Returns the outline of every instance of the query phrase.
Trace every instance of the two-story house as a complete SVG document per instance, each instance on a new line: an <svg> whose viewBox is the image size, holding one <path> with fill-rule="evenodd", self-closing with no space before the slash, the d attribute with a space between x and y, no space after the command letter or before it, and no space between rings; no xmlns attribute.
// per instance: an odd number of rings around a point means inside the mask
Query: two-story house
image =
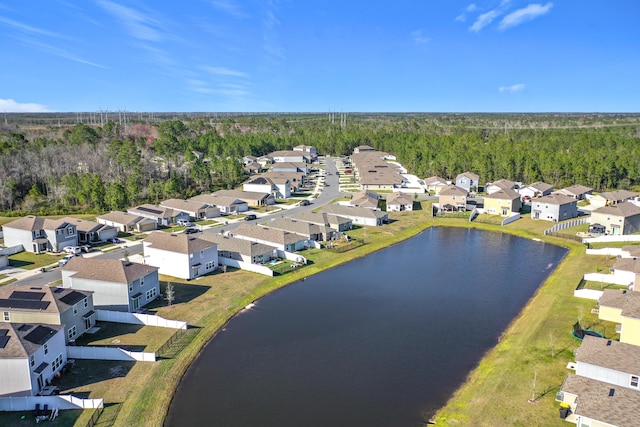
<svg viewBox="0 0 640 427"><path fill-rule="evenodd" d="M76 246L78 243L78 237L77 230L75 225L64 220L56 220L29 215L3 225L4 241L6 247L22 246L23 250L34 253L41 253L50 251L55 252L61 252L65 246Z"/></svg>
<svg viewBox="0 0 640 427"><path fill-rule="evenodd" d="M456 176L455 185L460 188L464 189L468 192L474 192L478 191L479 181L479 175L471 172L464 172Z"/></svg>
<svg viewBox="0 0 640 427"><path fill-rule="evenodd" d="M531 205L531 218L555 222L567 220L578 216L577 204L577 200L571 197L561 194L553 194L532 200Z"/></svg>
<svg viewBox="0 0 640 427"><path fill-rule="evenodd" d="M159 273L171 276L190 280L214 271L218 268L218 251L216 243L185 234L171 234L157 231L150 234L143 242L143 250L146 263L159 268Z"/></svg>
<svg viewBox="0 0 640 427"><path fill-rule="evenodd" d="M438 197L439 209L446 211L456 210L459 211L465 211L467 204L468 190L457 186L458 185L448 185L439 192Z"/></svg>
<svg viewBox="0 0 640 427"><path fill-rule="evenodd" d="M623 202L602 207L591 212L591 224L599 224L603 226L607 234L618 235L628 235L640 231L640 208L634 204L629 202Z"/></svg>
<svg viewBox="0 0 640 427"><path fill-rule="evenodd" d="M97 309L134 312L160 296L158 268L151 265L147 265L120 260L96 258L84 258L76 257L68 262L62 269L62 279L64 287L73 289L93 292L93 303Z"/></svg>
<svg viewBox="0 0 640 427"><path fill-rule="evenodd" d="M514 189L504 188L506 189L501 189L485 196L484 199L484 213L492 215L509 216L513 213L519 212L522 206L520 195Z"/></svg>

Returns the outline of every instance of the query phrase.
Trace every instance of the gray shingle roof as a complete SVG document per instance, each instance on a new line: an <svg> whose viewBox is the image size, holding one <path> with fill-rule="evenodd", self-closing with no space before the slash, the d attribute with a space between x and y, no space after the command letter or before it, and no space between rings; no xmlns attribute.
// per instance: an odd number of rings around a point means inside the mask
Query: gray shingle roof
<svg viewBox="0 0 640 427"><path fill-rule="evenodd" d="M507 188L503 188L491 194L486 195L485 198L490 199L515 200L520 198L520 195L515 191L511 189Z"/></svg>
<svg viewBox="0 0 640 427"><path fill-rule="evenodd" d="M321 212L324 212L341 216L350 217L373 218L377 219L380 218L385 218L389 215L386 212L375 210L368 208L364 208L352 206L346 206L334 204L322 206Z"/></svg>
<svg viewBox="0 0 640 427"><path fill-rule="evenodd" d="M440 196L452 195L461 196L467 196L468 194L467 190L461 188L454 185L448 185L442 189L439 193Z"/></svg>
<svg viewBox="0 0 640 427"><path fill-rule="evenodd" d="M160 231L155 231L148 235L144 241L145 247L150 246L151 248L158 249L185 254L190 254L216 246L214 243L198 238L188 234L171 234Z"/></svg>
<svg viewBox="0 0 640 427"><path fill-rule="evenodd" d="M386 201L387 206L392 205L413 205L413 198L405 193L397 192L389 195Z"/></svg>
<svg viewBox="0 0 640 427"><path fill-rule="evenodd" d="M575 358L577 362L582 362L631 374L640 375L640 347L632 344L629 344L597 337L586 335L585 336L580 346L575 352Z"/></svg>
<svg viewBox="0 0 640 427"><path fill-rule="evenodd" d="M307 237L291 232L279 229L252 224L242 224L232 231L232 235L237 236L242 236L246 237L274 243L278 245L287 245L296 243L307 239Z"/></svg>
<svg viewBox="0 0 640 427"><path fill-rule="evenodd" d="M152 219L146 218L133 214L127 212L115 211L110 211L112 212L102 215L98 216L97 218L107 221L120 224L127 225L133 225L139 222L146 221L153 221Z"/></svg>
<svg viewBox="0 0 640 427"><path fill-rule="evenodd" d="M612 215L612 216L627 217L635 216L640 214L640 207L639 207L632 203L627 202L623 202L614 205L602 207L597 209L592 212L594 213Z"/></svg>
<svg viewBox="0 0 640 427"><path fill-rule="evenodd" d="M80 278L110 282L126 284L160 270L157 267L120 260L95 258L87 258L75 257L68 262L62 269L66 271L74 271L73 278Z"/></svg>
<svg viewBox="0 0 640 427"><path fill-rule="evenodd" d="M573 198L563 194L556 193L554 194L547 195L537 199L533 199L533 203L537 203L555 205L561 205L573 203L577 203L577 201Z"/></svg>
<svg viewBox="0 0 640 427"><path fill-rule="evenodd" d="M65 312L73 306L66 303L62 299L73 292L78 292L87 297L93 294L89 291L81 291L65 288L58 288L46 286L20 285L11 284L0 287L0 309L4 308L22 312L34 312L55 313L60 314ZM14 298L18 295L28 298L32 301L41 301L40 308L17 308L11 303L12 299L12 293ZM17 291L19 294L13 294ZM31 293L31 296L26 295Z"/></svg>
<svg viewBox="0 0 640 427"><path fill-rule="evenodd" d="M621 258L616 260L613 266L613 270L627 271L629 272L640 273L640 260L632 258Z"/></svg>
<svg viewBox="0 0 640 427"><path fill-rule="evenodd" d="M272 254L275 248L272 246L224 235L219 233L204 233L200 238L216 243L218 246L218 251L235 252L245 256L256 256L268 254Z"/></svg>
<svg viewBox="0 0 640 427"><path fill-rule="evenodd" d="M320 212L302 211L304 212L298 212L290 217L297 220L313 223L319 225L334 226L338 229L340 225L345 225L352 224L353 221L349 218L344 217L337 215L324 212Z"/></svg>
<svg viewBox="0 0 640 427"><path fill-rule="evenodd" d="M64 328L64 325L54 325L24 324L0 323L0 330L6 331L6 336L9 337L4 347L0 349L0 358L25 358L33 354L52 336ZM39 344L25 338L40 327L39 332L46 332L46 341Z"/></svg>

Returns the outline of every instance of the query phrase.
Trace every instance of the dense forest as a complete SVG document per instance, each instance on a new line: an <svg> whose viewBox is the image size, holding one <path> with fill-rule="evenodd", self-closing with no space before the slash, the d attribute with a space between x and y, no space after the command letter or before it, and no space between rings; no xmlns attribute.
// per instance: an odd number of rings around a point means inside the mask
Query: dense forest
<svg viewBox="0 0 640 427"><path fill-rule="evenodd" d="M410 172L422 177L437 175L449 179L466 170L480 174L482 183L502 178L530 183L541 180L558 187L578 183L600 190L640 186L640 115L628 114L295 114L218 115L194 113L187 115L140 115L97 118L93 115L86 119L79 115L9 115L0 126L0 208L5 214L95 212L119 209L146 201L154 203L169 197L185 198L202 192L235 187L246 179L241 158L246 155L258 156L302 144L314 145L321 154L348 155L358 145L366 144L395 155ZM196 153L202 153L205 159L199 159Z"/></svg>

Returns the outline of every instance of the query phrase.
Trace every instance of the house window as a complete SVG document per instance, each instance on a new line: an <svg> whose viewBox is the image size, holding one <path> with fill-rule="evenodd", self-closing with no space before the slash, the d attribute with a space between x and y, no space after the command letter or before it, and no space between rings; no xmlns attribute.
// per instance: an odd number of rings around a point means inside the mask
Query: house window
<svg viewBox="0 0 640 427"><path fill-rule="evenodd" d="M3 313L3 317L5 322L9 322L10 320L10 313L8 311L4 311Z"/></svg>
<svg viewBox="0 0 640 427"><path fill-rule="evenodd" d="M52 369L54 372L59 368L62 366L63 358L62 354L56 357L56 358L52 363Z"/></svg>
<svg viewBox="0 0 640 427"><path fill-rule="evenodd" d="M206 269L210 269L214 267L215 266L215 262L213 261L208 261L206 265Z"/></svg>
<svg viewBox="0 0 640 427"><path fill-rule="evenodd" d="M33 355L32 354L29 358L30 366L33 367L35 366L35 356Z"/></svg>
<svg viewBox="0 0 640 427"><path fill-rule="evenodd" d="M631 387L638 388L640 383L639 378L638 376L633 376L633 375L631 376L630 385Z"/></svg>
<svg viewBox="0 0 640 427"><path fill-rule="evenodd" d="M144 277L140 278L140 285L141 287L144 286Z"/></svg>
<svg viewBox="0 0 640 427"><path fill-rule="evenodd" d="M84 308L88 308L88 298L85 298L84 301Z"/></svg>
<svg viewBox="0 0 640 427"><path fill-rule="evenodd" d="M132 282L128 284L128 288L130 292L133 291L133 282Z"/></svg>
<svg viewBox="0 0 640 427"><path fill-rule="evenodd" d="M73 314L74 316L78 314L78 308L76 303L73 307Z"/></svg>
<svg viewBox="0 0 640 427"><path fill-rule="evenodd" d="M48 354L48 345L46 342L43 346L45 356L46 355Z"/></svg>
<svg viewBox="0 0 640 427"><path fill-rule="evenodd" d="M149 300L155 298L157 294L157 291L155 287L146 292L146 296L147 300Z"/></svg>
<svg viewBox="0 0 640 427"><path fill-rule="evenodd" d="M75 325L71 327L68 332L68 338L69 340L73 340L77 334L76 326Z"/></svg>

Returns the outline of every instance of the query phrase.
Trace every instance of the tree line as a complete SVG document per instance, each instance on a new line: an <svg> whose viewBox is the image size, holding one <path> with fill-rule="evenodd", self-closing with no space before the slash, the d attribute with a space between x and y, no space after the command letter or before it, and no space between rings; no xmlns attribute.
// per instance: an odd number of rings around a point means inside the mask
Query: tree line
<svg viewBox="0 0 640 427"><path fill-rule="evenodd" d="M95 212L123 209L143 202L156 203L167 198L182 198L223 188L234 188L247 178L241 159L247 155L260 156L276 150L285 150L301 144L314 145L322 154L349 155L356 146L365 144L394 155L412 173L421 177L437 175L450 180L463 171L471 171L480 175L482 183L504 178L527 183L543 181L558 187L576 184L590 186L598 191L619 188L632 188L640 184L640 116L631 114L591 115L516 114L512 115L412 114L349 114L346 124L325 115L283 115L231 116L220 119L167 119L159 123L133 122L126 126L110 121L101 126L81 124L64 128L17 126L0 128L0 208L5 214Z"/></svg>

